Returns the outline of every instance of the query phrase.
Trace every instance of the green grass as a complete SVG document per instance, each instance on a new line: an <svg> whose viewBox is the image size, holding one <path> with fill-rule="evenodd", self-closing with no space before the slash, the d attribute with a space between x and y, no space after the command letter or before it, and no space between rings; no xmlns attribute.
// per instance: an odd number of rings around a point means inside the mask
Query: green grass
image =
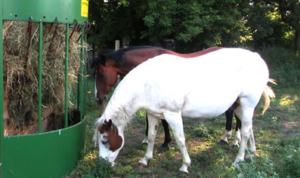
<svg viewBox="0 0 300 178"><path fill-rule="evenodd" d="M189 177L235 177L239 178L248 177L300 177L300 123L299 119L300 105L300 94L299 90L290 88L275 89L276 95L276 99L272 100L271 107L263 116L257 114L254 118L254 132L256 141L257 151L252 158L248 159L237 168L231 166L238 152L238 148L233 148L229 145L219 145L217 143L221 136L225 127L225 120L223 115L216 118L199 120L195 119L188 119L184 120L184 126L186 138L186 144L192 161L192 165L189 169ZM158 151L163 142L164 136L162 127L159 128L155 148L154 157L149 163L149 167L142 169L138 167L138 161L145 155L146 146L141 144L144 137L145 127L145 112L141 111L135 115L131 123L127 128L125 132L126 142L116 161L116 166L112 168L106 163L97 158L98 150L93 144L92 139L94 123L101 111L98 105L91 100L86 117L88 121L86 143L86 152L84 158L79 161L78 165L72 173L65 178L82 177L82 178L111 177L123 177L127 178L136 177L164 177L177 178L186 176L178 171L182 162L181 154L173 138L169 151L162 153ZM263 107L263 102L259 103L257 113L260 113Z"/></svg>

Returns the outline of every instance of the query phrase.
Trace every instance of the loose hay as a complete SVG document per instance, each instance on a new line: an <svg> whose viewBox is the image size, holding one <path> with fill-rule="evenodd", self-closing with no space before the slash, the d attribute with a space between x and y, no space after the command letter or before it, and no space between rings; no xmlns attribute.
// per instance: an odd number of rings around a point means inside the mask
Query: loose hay
<svg viewBox="0 0 300 178"><path fill-rule="evenodd" d="M32 23L31 37L29 50L27 47L29 36L27 32L28 22L10 21L5 21L3 25L4 71L4 86L7 90L8 96L3 96L9 99L9 106L8 110L10 123L19 128L25 124L31 123L38 120L38 82L39 32L39 23ZM65 84L65 40L66 24L61 24L59 25L55 36L52 43L52 39L56 25L56 24L51 25L50 23L43 23L43 62L42 85L42 104L43 112L50 109L56 116L64 114ZM76 42L80 35L78 32L74 32L73 36L69 43L69 71L68 75L69 79L68 85L69 103L70 108L75 105L70 101L70 95L77 82L77 76L80 66L80 52L81 46Z"/></svg>

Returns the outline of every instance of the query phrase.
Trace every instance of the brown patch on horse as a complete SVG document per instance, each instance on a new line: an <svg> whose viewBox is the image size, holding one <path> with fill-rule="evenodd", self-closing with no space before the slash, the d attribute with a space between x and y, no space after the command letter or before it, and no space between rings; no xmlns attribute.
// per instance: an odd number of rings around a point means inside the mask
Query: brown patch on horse
<svg viewBox="0 0 300 178"><path fill-rule="evenodd" d="M119 136L118 131L118 130L113 124L111 120L108 121L110 122L105 121L104 124L103 124L98 127L98 131L102 134L106 133L108 135L104 136L107 140L109 144L109 150L114 151L115 151L121 147L123 141L121 136Z"/></svg>

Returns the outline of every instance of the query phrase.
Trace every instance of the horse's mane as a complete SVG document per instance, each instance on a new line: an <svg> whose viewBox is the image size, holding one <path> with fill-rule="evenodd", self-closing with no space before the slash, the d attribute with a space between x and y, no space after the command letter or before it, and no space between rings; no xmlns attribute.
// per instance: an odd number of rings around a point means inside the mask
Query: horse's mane
<svg viewBox="0 0 300 178"><path fill-rule="evenodd" d="M105 64L105 62L108 58L109 59L116 61L119 65L122 65L123 59L124 54L129 51L140 49L145 49L150 48L155 49L153 48L164 50L164 49L160 47L146 46L130 46L132 47L123 48L119 49L119 50L108 53L103 53L99 54L99 56L91 61L91 65L92 67L97 65L100 61L101 64Z"/></svg>

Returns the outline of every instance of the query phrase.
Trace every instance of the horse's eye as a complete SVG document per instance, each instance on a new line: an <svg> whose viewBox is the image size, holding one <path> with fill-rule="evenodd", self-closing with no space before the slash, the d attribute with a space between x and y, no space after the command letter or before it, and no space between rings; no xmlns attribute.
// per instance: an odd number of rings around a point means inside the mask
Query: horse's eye
<svg viewBox="0 0 300 178"><path fill-rule="evenodd" d="M100 73L99 73L96 75L100 78L103 78L107 75Z"/></svg>
<svg viewBox="0 0 300 178"><path fill-rule="evenodd" d="M104 145L105 145L109 142L106 140L104 140L100 142Z"/></svg>

